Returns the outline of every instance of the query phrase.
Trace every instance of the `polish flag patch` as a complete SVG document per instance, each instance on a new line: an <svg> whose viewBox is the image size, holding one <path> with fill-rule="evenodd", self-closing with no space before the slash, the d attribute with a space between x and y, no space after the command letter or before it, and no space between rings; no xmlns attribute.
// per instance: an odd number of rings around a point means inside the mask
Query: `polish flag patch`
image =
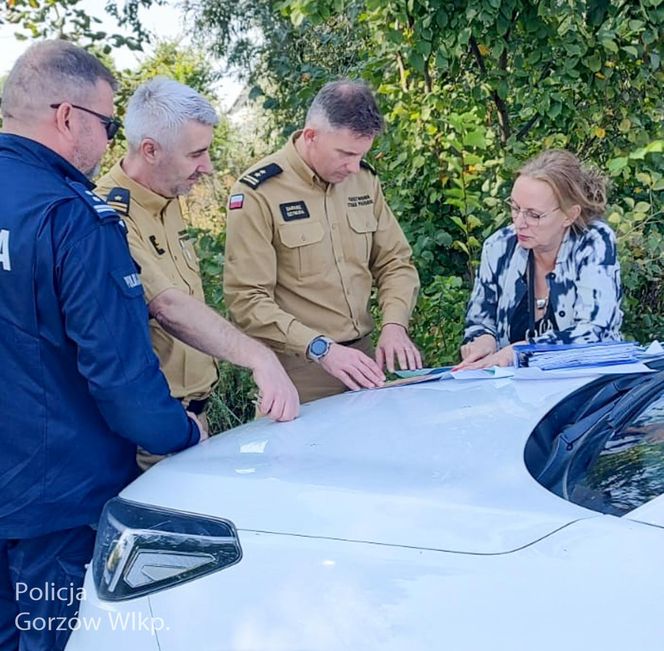
<svg viewBox="0 0 664 651"><path fill-rule="evenodd" d="M229 210L239 209L243 207L244 198L244 194L235 194L230 196L229 203Z"/></svg>

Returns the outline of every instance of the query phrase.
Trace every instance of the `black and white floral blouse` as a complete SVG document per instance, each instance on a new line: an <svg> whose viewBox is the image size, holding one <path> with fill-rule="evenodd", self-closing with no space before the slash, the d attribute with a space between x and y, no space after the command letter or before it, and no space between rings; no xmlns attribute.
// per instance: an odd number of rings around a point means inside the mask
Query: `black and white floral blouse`
<svg viewBox="0 0 664 651"><path fill-rule="evenodd" d="M530 341L545 343L587 343L608 340L621 340L620 327L622 322L620 268L617 257L615 234L604 221L596 220L586 230L579 232L568 230L561 245L553 272L548 275L549 299L558 328L536 336ZM510 325L514 311L527 294L526 271L529 251L519 246L514 228L509 226L496 232L486 240L483 247L480 266L477 273L466 316L464 343L486 333L495 337L499 349L510 344Z"/></svg>

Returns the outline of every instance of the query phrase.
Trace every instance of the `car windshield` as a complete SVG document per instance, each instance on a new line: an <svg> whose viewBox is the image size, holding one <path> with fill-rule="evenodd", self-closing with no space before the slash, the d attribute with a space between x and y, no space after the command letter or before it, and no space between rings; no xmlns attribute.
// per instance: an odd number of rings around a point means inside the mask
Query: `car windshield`
<svg viewBox="0 0 664 651"><path fill-rule="evenodd" d="M652 402L632 421L623 428L613 430L597 456L584 471L579 473L575 482L572 472L566 488L571 501L589 508L606 513L623 514L651 500L664 492L664 389L661 395Z"/></svg>
<svg viewBox="0 0 664 651"><path fill-rule="evenodd" d="M664 362L651 364L658 372L647 375L615 376L599 379L571 395L550 412L531 435L525 450L525 461L531 474L545 487L563 498L580 505L604 513L622 515L664 493L664 369Z"/></svg>

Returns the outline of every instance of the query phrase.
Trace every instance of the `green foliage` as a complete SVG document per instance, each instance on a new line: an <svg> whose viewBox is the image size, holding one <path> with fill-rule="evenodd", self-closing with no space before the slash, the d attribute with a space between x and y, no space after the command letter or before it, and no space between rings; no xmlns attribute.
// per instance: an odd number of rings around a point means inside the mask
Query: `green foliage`
<svg viewBox="0 0 664 651"><path fill-rule="evenodd" d="M257 2L250 0L200 0L187 6L194 16L199 39L214 53L225 58L229 64L250 86L249 99L268 111L270 118L263 135L273 139L275 134L283 138L292 132L303 119L308 104L321 85L331 77L358 74L366 54L363 49L364 41L358 34L357 12L353 9L344 13L328 14L324 25L308 21L299 28L294 30L283 2L272 0Z"/></svg>
<svg viewBox="0 0 664 651"><path fill-rule="evenodd" d="M256 388L249 371L222 361L219 365L219 382L212 396L207 415L211 432L221 432L253 419L255 413L254 399L256 395ZM224 304L221 278L223 274L225 234L223 231L215 234L207 230L196 230L192 233L197 239L197 250L199 257L201 275L205 291L206 303L228 319L228 312Z"/></svg>
<svg viewBox="0 0 664 651"><path fill-rule="evenodd" d="M422 291L412 318L410 330L412 336L417 343L428 366L452 365L458 361L458 347L462 338L465 313L469 295L469 291L459 276L436 276Z"/></svg>
<svg viewBox="0 0 664 651"><path fill-rule="evenodd" d="M67 39L84 47L91 47L108 56L115 47L125 46L132 50L141 50L143 41L149 40L149 34L143 30L138 19L138 10L140 6L147 7L153 4L164 4L164 0L132 0L124 3L121 10L117 2L106 2L106 10L117 19L120 26L126 25L132 28L134 34L130 36L107 32L101 29L101 19L80 6L80 0L7 0L0 12L0 20L17 26L15 35L18 40L53 38Z"/></svg>
<svg viewBox="0 0 664 651"><path fill-rule="evenodd" d="M219 81L220 73L213 69L211 62L204 52L190 46L183 46L176 41L159 41L154 50L153 54L142 61L139 70L128 79L123 79L123 86L120 96L131 94L135 87L157 75L165 75L195 89L207 97L212 103L216 101L212 91L215 83Z"/></svg>
<svg viewBox="0 0 664 651"><path fill-rule="evenodd" d="M625 320L624 331L639 342L656 338L664 341L664 238L664 208L662 204L662 192L664 188L664 140L655 140L647 146L635 150L628 154L609 161L607 166L616 180L633 190L629 196L624 195L608 208L608 221L617 232L622 270L624 297Z"/></svg>

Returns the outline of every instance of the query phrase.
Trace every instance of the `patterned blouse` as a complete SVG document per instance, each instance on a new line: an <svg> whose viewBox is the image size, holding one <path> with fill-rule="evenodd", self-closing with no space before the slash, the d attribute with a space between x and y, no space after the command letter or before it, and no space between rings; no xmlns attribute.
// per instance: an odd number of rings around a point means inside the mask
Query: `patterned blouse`
<svg viewBox="0 0 664 651"><path fill-rule="evenodd" d="M569 229L562 242L553 271L547 277L549 288L549 299L558 328L534 337L531 341L545 343L587 343L608 340L621 340L620 327L622 322L620 268L617 257L615 236L611 228L602 221L596 220L584 231L578 233ZM486 333L495 337L499 349L510 344L509 328L513 312L527 293L526 275L528 251L518 245L517 236L511 225L496 232L486 240L483 247L480 266L477 273L466 316L464 344Z"/></svg>

